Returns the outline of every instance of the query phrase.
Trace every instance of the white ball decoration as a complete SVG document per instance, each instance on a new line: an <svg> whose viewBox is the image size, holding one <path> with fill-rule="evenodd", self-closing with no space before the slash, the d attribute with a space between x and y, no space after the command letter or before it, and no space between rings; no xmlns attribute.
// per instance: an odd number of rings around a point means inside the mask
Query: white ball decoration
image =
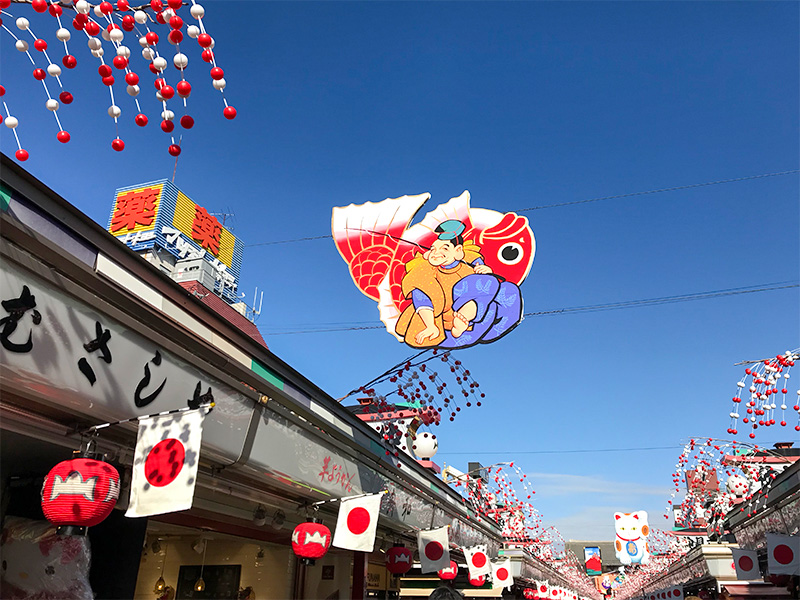
<svg viewBox="0 0 800 600"><path fill-rule="evenodd" d="M77 12L83 14L88 14L92 8L86 0L78 0L75 4L75 8Z"/></svg>
<svg viewBox="0 0 800 600"><path fill-rule="evenodd" d="M140 92L140 87L137 85L128 85L127 88L127 93L132 97L137 97Z"/></svg>
<svg viewBox="0 0 800 600"><path fill-rule="evenodd" d="M131 53L129 48L127 46L121 45L117 48L117 55L125 58L129 58Z"/></svg>
<svg viewBox="0 0 800 600"><path fill-rule="evenodd" d="M199 28L195 25L189 25L187 28L187 34L190 38L195 39L198 37L201 32Z"/></svg>
<svg viewBox="0 0 800 600"><path fill-rule="evenodd" d="M218 80L212 80L212 84L214 88L220 91L224 90L226 86L226 82L224 78L222 78Z"/></svg>
<svg viewBox="0 0 800 600"><path fill-rule="evenodd" d="M152 48L148 47L142 49L142 55L145 60L152 61L155 57L155 53Z"/></svg>
<svg viewBox="0 0 800 600"><path fill-rule="evenodd" d="M114 118L118 118L121 114L121 110L118 106L114 105L111 105L108 110L108 113L110 117Z"/></svg>
<svg viewBox="0 0 800 600"><path fill-rule="evenodd" d="M185 54L181 53L177 53L173 58L173 62L176 68L180 69L184 69L188 66L188 62L189 62L188 58Z"/></svg>
<svg viewBox="0 0 800 600"><path fill-rule="evenodd" d="M148 43L145 36L143 36L138 39L139 43L142 48L147 48L149 44Z"/></svg>
<svg viewBox="0 0 800 600"><path fill-rule="evenodd" d="M416 438L412 443L412 450L417 457L422 460L429 460L438 452L438 441L430 432L417 432Z"/></svg>
<svg viewBox="0 0 800 600"><path fill-rule="evenodd" d="M109 32L105 29L102 29L101 31L101 35L104 40L107 41L111 41L111 37Z"/></svg>
<svg viewBox="0 0 800 600"><path fill-rule="evenodd" d="M109 34L111 41L118 43L122 41L124 36L124 32L120 29L115 28L111 30Z"/></svg>
<svg viewBox="0 0 800 600"><path fill-rule="evenodd" d="M55 99L49 98L46 103L46 107L49 111L53 112L57 111L59 107L59 103Z"/></svg>
<svg viewBox="0 0 800 600"><path fill-rule="evenodd" d="M71 34L69 30L65 28L59 28L56 32L56 36L58 40L63 42L71 40Z"/></svg>
<svg viewBox="0 0 800 600"><path fill-rule="evenodd" d="M142 25L146 23L148 19L147 15L144 11L138 10L134 12L134 19L138 24Z"/></svg>
<svg viewBox="0 0 800 600"><path fill-rule="evenodd" d="M101 48L102 44L101 40L96 37L91 37L87 39L87 44L90 50L97 50Z"/></svg>
<svg viewBox="0 0 800 600"><path fill-rule="evenodd" d="M16 26L21 30L27 30L29 27L29 20L23 17L21 17L16 20Z"/></svg>
<svg viewBox="0 0 800 600"><path fill-rule="evenodd" d="M99 4L94 6L93 11L96 16L100 19L103 19L104 17L103 13L100 8Z"/></svg>
<svg viewBox="0 0 800 600"><path fill-rule="evenodd" d="M199 4L193 4L190 10L192 17L199 20L204 16L204 7Z"/></svg>
<svg viewBox="0 0 800 600"><path fill-rule="evenodd" d="M215 41L213 37L212 36L211 41L209 48L213 50L215 46Z"/></svg>
<svg viewBox="0 0 800 600"><path fill-rule="evenodd" d="M96 50L92 50L91 52L93 56L97 58L101 58L104 54L104 49L101 47Z"/></svg>
<svg viewBox="0 0 800 600"><path fill-rule="evenodd" d="M164 110L166 111L162 111L161 116L163 120L171 121L174 119L175 115L173 111L169 110Z"/></svg>
<svg viewBox="0 0 800 600"><path fill-rule="evenodd" d="M47 70L48 74L53 77L57 77L61 74L62 70L61 69L58 65L52 63L48 65Z"/></svg>
<svg viewBox="0 0 800 600"><path fill-rule="evenodd" d="M167 22L176 14L173 9L169 8L167 8L162 11L162 15L165 21L167 21Z"/></svg>
<svg viewBox="0 0 800 600"><path fill-rule="evenodd" d="M160 91L156 91L155 94L156 99L160 102L165 102L165 100L161 94L160 95Z"/></svg>
<svg viewBox="0 0 800 600"><path fill-rule="evenodd" d="M153 66L160 71L163 71L167 66L167 61L164 57L158 56L153 61Z"/></svg>
<svg viewBox="0 0 800 600"><path fill-rule="evenodd" d="M20 52L24 52L28 51L29 46L27 42L23 40L17 40L15 44L15 46Z"/></svg>
<svg viewBox="0 0 800 600"><path fill-rule="evenodd" d="M5 126L9 128L10 129L15 129L18 125L18 119L13 116L9 116L5 118L4 122Z"/></svg>

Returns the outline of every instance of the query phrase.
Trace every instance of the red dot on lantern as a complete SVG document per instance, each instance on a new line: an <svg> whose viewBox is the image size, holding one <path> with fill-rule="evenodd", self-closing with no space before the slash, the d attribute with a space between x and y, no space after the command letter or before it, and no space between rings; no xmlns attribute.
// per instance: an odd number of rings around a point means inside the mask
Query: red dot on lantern
<svg viewBox="0 0 800 600"><path fill-rule="evenodd" d="M64 104L71 104L73 101L73 95L66 91L64 91L60 93L59 97L60 101Z"/></svg>
<svg viewBox="0 0 800 600"><path fill-rule="evenodd" d="M125 146L124 141L118 138L112 141L112 147L115 151L119 152L123 150Z"/></svg>
<svg viewBox="0 0 800 600"><path fill-rule="evenodd" d="M15 152L15 154L16 158L20 161L25 161L29 158L29 154L25 149L20 149Z"/></svg>
<svg viewBox="0 0 800 600"><path fill-rule="evenodd" d="M70 134L66 131L62 130L57 133L57 137L58 141L62 143L66 143L70 141Z"/></svg>

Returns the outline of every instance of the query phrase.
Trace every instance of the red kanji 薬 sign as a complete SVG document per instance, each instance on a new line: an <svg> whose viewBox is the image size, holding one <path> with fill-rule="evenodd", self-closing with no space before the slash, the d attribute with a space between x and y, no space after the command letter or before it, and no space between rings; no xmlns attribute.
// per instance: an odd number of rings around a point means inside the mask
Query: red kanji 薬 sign
<svg viewBox="0 0 800 600"><path fill-rule="evenodd" d="M122 230L133 231L137 226L146 227L153 225L157 210L157 202L162 190L161 186L143 188L119 194L117 200L109 229L113 234Z"/></svg>
<svg viewBox="0 0 800 600"><path fill-rule="evenodd" d="M215 256L219 255L221 232L222 228L218 220L207 212L206 209L196 205L195 208L195 216L192 227L192 239Z"/></svg>

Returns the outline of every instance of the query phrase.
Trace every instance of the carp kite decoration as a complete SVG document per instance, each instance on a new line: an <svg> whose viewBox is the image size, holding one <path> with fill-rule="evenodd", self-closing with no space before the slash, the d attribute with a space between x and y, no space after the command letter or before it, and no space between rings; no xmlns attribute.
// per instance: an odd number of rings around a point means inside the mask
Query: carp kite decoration
<svg viewBox="0 0 800 600"><path fill-rule="evenodd" d="M421 222L411 225L413 219L430 197L428 193L332 209L332 234L338 250L348 266L354 282L361 292L378 303L380 318L390 333L411 347L456 349L495 341L513 329L522 319L523 302L519 287L531 268L535 251L535 241L527 219L512 212L503 214L489 209L470 208L470 194L466 192L427 213Z"/></svg>

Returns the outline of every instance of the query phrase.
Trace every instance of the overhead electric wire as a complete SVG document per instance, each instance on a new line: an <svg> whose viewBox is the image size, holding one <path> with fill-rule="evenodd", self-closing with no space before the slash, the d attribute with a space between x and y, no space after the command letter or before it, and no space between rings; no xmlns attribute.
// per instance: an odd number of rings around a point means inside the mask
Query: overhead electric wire
<svg viewBox="0 0 800 600"><path fill-rule="evenodd" d="M671 445L669 446L625 448L589 449L546 450L535 450L525 451L519 450L497 451L482 451L478 450L459 452L439 452L438 455L470 455L474 456L481 455L510 455L533 454L559 454L582 453L628 452L635 451L673 450L683 448L683 445Z"/></svg>
<svg viewBox="0 0 800 600"><path fill-rule="evenodd" d="M679 295L601 304L589 305L534 312L523 313L523 317L532 317L585 312L597 312L611 310L619 310L644 306L651 306L717 298L736 295L788 289L800 287L800 282L782 282L735 288ZM385 329L384 325L366 325L360 326L298 329L290 331L276 332L265 331L265 335L269 336L321 333Z"/></svg>
<svg viewBox="0 0 800 600"><path fill-rule="evenodd" d="M619 199L697 188L725 184L785 175L800 173L800 169L789 170L748 176L736 178L699 183L627 193L565 202L519 209L515 211L516 213L553 208L615 199ZM247 244L243 247L252 247L294 243L332 238L332 234L322 235Z"/></svg>

